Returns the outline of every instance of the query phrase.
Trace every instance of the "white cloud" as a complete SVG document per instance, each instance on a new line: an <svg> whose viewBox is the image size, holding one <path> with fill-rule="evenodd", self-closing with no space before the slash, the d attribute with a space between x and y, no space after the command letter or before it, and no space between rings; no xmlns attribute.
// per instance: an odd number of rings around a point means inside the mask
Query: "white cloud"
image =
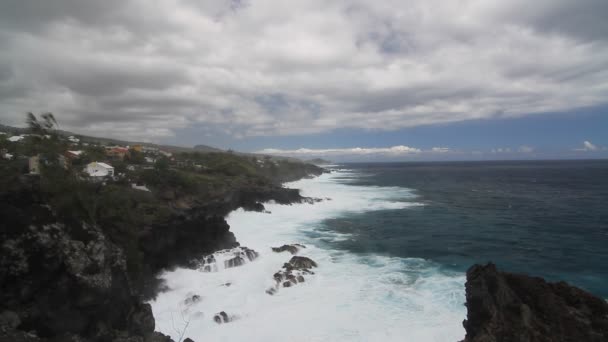
<svg viewBox="0 0 608 342"><path fill-rule="evenodd" d="M583 146L584 144L584 150L589 151L597 151L598 149L598 147L590 142L588 141L584 141Z"/></svg>
<svg viewBox="0 0 608 342"><path fill-rule="evenodd" d="M583 142L583 146L582 148L574 149L577 151L584 151L589 152L594 151L598 151L600 148L589 141L585 141Z"/></svg>
<svg viewBox="0 0 608 342"><path fill-rule="evenodd" d="M524 145L523 145L519 147L518 152L525 153L531 153L535 151L536 150L532 147Z"/></svg>
<svg viewBox="0 0 608 342"><path fill-rule="evenodd" d="M495 148L491 149L491 153L497 154L502 153L510 153L512 152L511 148L507 147L503 147L499 148Z"/></svg>
<svg viewBox="0 0 608 342"><path fill-rule="evenodd" d="M180 128L202 125L238 136L312 134L342 128L385 130L474 119L520 116L543 112L560 111L608 103L608 29L605 0L542 0L537 2L472 0L463 3L434 0L365 0L251 1L139 0L75 1L8 0L0 2L0 119L7 124L22 123L24 111L55 111L63 128L91 134L139 139L144 138L158 139L174 135Z"/></svg>
<svg viewBox="0 0 608 342"><path fill-rule="evenodd" d="M381 154L393 156L415 154L423 152L420 149L401 145L383 148L360 148L362 147L348 148L322 149L315 149L303 148L291 150L279 149L265 149L255 152L262 154L289 155L300 156L327 156L338 155L342 156L363 155Z"/></svg>

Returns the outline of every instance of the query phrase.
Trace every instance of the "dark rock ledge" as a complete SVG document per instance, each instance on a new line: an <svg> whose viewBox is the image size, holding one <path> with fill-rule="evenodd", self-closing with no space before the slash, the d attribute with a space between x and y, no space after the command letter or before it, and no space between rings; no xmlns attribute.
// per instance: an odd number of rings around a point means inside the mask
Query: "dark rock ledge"
<svg viewBox="0 0 608 342"><path fill-rule="evenodd" d="M111 231L108 227L71 220L61 220L42 197L35 184L28 188L24 186L14 190L0 191L0 342L112 341L133 342L170 342L170 338L154 331L155 323L151 308L145 301L155 295L161 287L155 280L160 271L179 266L190 266L195 257L239 246L223 216L240 207L263 210L257 203L271 200L283 204L297 203L306 201L297 190L275 187L248 190L244 189L227 194L224 198L204 203L193 203L174 208L166 222L152 222L136 231L137 247L127 252L111 239ZM137 253L138 267L138 279L129 272L127 253ZM258 254L254 251L242 247L242 257L251 260ZM239 259L231 261L228 266L237 266Z"/></svg>
<svg viewBox="0 0 608 342"><path fill-rule="evenodd" d="M495 265L490 263L484 266L475 264L467 272L466 295L467 318L463 323L466 333L465 342L499 342L503 341L516 342L608 342L608 303L604 300L564 282L549 283L541 278L498 271Z"/></svg>
<svg viewBox="0 0 608 342"><path fill-rule="evenodd" d="M315 273L310 269L317 267L317 263L308 257L298 256L293 256L289 261L283 265L282 269L276 272L273 276L276 284L272 287L267 289L266 293L270 295L276 294L280 288L288 288L299 283L305 282L305 275L312 275ZM305 248L302 244L298 246Z"/></svg>

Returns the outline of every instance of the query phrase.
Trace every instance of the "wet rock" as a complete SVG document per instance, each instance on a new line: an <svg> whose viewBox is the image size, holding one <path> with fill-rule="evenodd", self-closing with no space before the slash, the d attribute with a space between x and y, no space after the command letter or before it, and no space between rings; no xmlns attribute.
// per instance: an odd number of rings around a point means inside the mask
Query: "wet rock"
<svg viewBox="0 0 608 342"><path fill-rule="evenodd" d="M309 204L313 204L318 203L323 201L325 199L320 198L316 198L306 197L307 198L303 198L302 202L305 203Z"/></svg>
<svg viewBox="0 0 608 342"><path fill-rule="evenodd" d="M259 253L252 249L245 247L235 247L237 248L222 250L217 252L212 255L205 256L193 263L193 267L197 268L202 272L218 272L221 268L223 263L223 268L231 268L241 266L248 262L253 261L259 257ZM217 266L219 262L220 267Z"/></svg>
<svg viewBox="0 0 608 342"><path fill-rule="evenodd" d="M245 263L245 259L240 256L237 256L235 257L224 261L224 264L225 268L230 268L240 266L244 264Z"/></svg>
<svg viewBox="0 0 608 342"><path fill-rule="evenodd" d="M252 261L258 258L259 255L260 254L250 248L244 247L242 248L243 252L249 261Z"/></svg>
<svg viewBox="0 0 608 342"><path fill-rule="evenodd" d="M192 340L193 339L187 338L182 341L184 342L196 342Z"/></svg>
<svg viewBox="0 0 608 342"><path fill-rule="evenodd" d="M317 266L316 262L307 257L299 256L295 256L290 259L289 264L292 268L297 269L310 269Z"/></svg>
<svg viewBox="0 0 608 342"><path fill-rule="evenodd" d="M309 269L317 266L316 262L307 257L293 256L289 262L284 264L283 269L273 274L273 278L275 281L275 286L265 291L272 296L278 291L280 287L291 287L296 284L305 282L305 278L304 275L315 274Z"/></svg>
<svg viewBox="0 0 608 342"><path fill-rule="evenodd" d="M297 284L296 276L290 273L286 275L286 279L290 282L295 284L296 282Z"/></svg>
<svg viewBox="0 0 608 342"><path fill-rule="evenodd" d="M184 300L184 304L187 305L191 305L196 303L202 300L202 297L199 295L195 295L197 294L190 296Z"/></svg>
<svg viewBox="0 0 608 342"><path fill-rule="evenodd" d="M214 321L219 324L231 322L231 319L226 312L222 311L221 312L214 315Z"/></svg>
<svg viewBox="0 0 608 342"><path fill-rule="evenodd" d="M280 247L273 247L271 251L279 253L282 252L287 251L293 255L293 254L297 254L300 249L305 248L307 248L303 245L299 244L292 244L288 245L284 245Z"/></svg>
<svg viewBox="0 0 608 342"><path fill-rule="evenodd" d="M152 312L151 305L147 303L137 305L132 313L129 318L130 324L130 331L142 336L150 332L153 332L155 327L155 321Z"/></svg>
<svg viewBox="0 0 608 342"><path fill-rule="evenodd" d="M144 337L144 342L174 342L170 337L158 332L154 332L150 334L149 334Z"/></svg>
<svg viewBox="0 0 608 342"><path fill-rule="evenodd" d="M465 342L519 341L534 342L567 341L584 341L593 342L608 341L608 303L600 298L563 282L549 283L541 278L498 271L494 264L474 265L467 271L466 294L467 319L463 323L466 333Z"/></svg>

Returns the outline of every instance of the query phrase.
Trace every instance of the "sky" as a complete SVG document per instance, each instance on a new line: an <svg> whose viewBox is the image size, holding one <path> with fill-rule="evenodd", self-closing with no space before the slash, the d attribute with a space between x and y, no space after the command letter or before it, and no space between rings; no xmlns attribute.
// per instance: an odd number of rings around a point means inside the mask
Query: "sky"
<svg viewBox="0 0 608 342"><path fill-rule="evenodd" d="M554 0L520 1L463 0L455 1L423 0L308 0L304 1L186 0L4 0L0 2L0 124L23 126L26 112L54 112L62 128L81 134L186 146L202 144L245 151L344 161L608 158L608 19L608 0Z"/></svg>

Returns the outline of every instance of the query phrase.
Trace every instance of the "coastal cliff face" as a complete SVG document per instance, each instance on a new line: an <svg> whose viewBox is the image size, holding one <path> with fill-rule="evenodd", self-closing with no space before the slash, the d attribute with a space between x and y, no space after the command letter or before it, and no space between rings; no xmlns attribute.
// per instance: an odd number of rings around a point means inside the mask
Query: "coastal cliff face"
<svg viewBox="0 0 608 342"><path fill-rule="evenodd" d="M466 330L465 342L495 342L506 341L529 342L553 342L580 341L593 342L608 341L608 303L604 300L563 282L549 283L540 278L498 271L493 263L484 266L475 265L468 270L466 288L466 304L468 311L468 317L463 323Z"/></svg>
<svg viewBox="0 0 608 342"><path fill-rule="evenodd" d="M87 224L68 224L58 221L49 205L42 200L35 188L23 189L19 192L2 192L0 215L0 234L2 241L0 248L0 341L170 341L165 336L154 332L154 320L150 306L141 301L128 276L126 261L123 250L109 239L100 227Z"/></svg>
<svg viewBox="0 0 608 342"><path fill-rule="evenodd" d="M66 220L66 214L58 215L34 178L22 177L0 191L0 328L0 341L92 341L169 342L169 338L154 331L155 321L149 304L144 303L145 299L154 296L160 285L154 280L161 270L179 266L187 266L195 257L239 245L223 216L240 207L250 210L265 210L261 202L272 200L285 204L303 201L298 191L271 184L247 187L236 187L210 200L189 200L176 195L162 201L170 213L162 220L147 222L134 231L116 232L118 228L74 219Z"/></svg>

